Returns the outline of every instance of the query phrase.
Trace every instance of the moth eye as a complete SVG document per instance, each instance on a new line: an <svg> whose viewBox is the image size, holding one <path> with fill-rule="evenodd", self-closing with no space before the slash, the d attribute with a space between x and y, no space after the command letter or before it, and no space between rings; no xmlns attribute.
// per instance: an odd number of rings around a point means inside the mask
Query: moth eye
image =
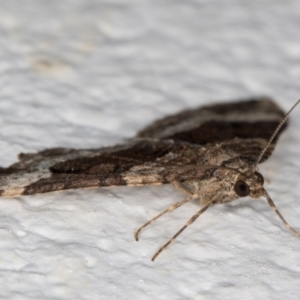
<svg viewBox="0 0 300 300"><path fill-rule="evenodd" d="M257 177L259 182L263 185L264 183L264 177L258 172L256 172L254 173L256 177Z"/></svg>
<svg viewBox="0 0 300 300"><path fill-rule="evenodd" d="M241 197L245 197L249 195L250 194L250 190L249 186L243 181L239 180L235 183L234 189L237 195Z"/></svg>

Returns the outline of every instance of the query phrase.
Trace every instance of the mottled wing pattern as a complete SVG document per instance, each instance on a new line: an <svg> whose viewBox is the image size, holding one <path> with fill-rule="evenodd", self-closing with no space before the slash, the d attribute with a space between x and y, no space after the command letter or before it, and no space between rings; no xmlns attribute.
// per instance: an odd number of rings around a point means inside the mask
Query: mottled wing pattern
<svg viewBox="0 0 300 300"><path fill-rule="evenodd" d="M79 150L58 148L45 150L34 154L19 154L19 162L7 168L0 169L0 195L5 196L25 195L69 189L110 186L160 184L185 181L193 179L202 180L211 176L219 165L230 166L230 160L240 157L254 161L284 115L275 103L266 98L254 100L213 105L183 112L155 122L138 134L138 139L134 139L125 145L107 148ZM275 143L271 146L262 159L266 159L271 153ZM209 161L206 154L208 150L210 154Z"/></svg>
<svg viewBox="0 0 300 300"><path fill-rule="evenodd" d="M187 110L171 116L162 119L155 122L138 133L137 137L165 139L170 139L187 142L193 144L203 145L227 142L232 140L232 149L237 152L255 162L260 152L266 144L285 114L274 101L266 97L238 101L201 107L197 109ZM274 148L279 135L287 127L287 121L272 142L268 150L264 155L261 162L265 161L271 154ZM236 138L242 139L244 141L253 141L253 147L247 143L233 143Z"/></svg>
<svg viewBox="0 0 300 300"><path fill-rule="evenodd" d="M0 169L0 183L2 196L8 196L25 195L69 189L96 187L128 185L162 184L177 181L184 181L190 178L201 178L213 168L204 166L199 170L194 169L197 164L204 164L205 151L202 147L190 145L186 143L175 143L171 141L155 140L144 140L130 143L125 145L108 148L85 150L66 149L62 148L50 149L33 154L22 154L18 157L21 161L6 168Z"/></svg>

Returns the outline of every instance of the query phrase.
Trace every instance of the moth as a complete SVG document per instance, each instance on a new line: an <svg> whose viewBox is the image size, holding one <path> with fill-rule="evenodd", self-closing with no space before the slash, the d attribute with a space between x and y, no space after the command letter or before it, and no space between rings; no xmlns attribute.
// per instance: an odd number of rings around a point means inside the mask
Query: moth
<svg viewBox="0 0 300 300"><path fill-rule="evenodd" d="M258 164L264 162L272 153L279 135L287 125L286 121L291 111L299 102L299 100L286 115L270 98L262 97L243 101L211 105L192 110L187 110L159 120L139 132L136 137L125 144L99 149L77 149L55 148L33 153L19 155L19 162L0 170L0 196L12 196L29 195L69 189L115 186L128 186L172 184L187 195L184 199L172 205L139 228L135 234L135 239L138 240L141 230L163 215L171 212L194 199L200 199L201 209L164 245L153 255L152 261L190 225L211 206L230 202L239 198L249 196L255 200L263 196L288 229L300 237L300 234L287 223L264 188L264 179L258 169Z"/></svg>

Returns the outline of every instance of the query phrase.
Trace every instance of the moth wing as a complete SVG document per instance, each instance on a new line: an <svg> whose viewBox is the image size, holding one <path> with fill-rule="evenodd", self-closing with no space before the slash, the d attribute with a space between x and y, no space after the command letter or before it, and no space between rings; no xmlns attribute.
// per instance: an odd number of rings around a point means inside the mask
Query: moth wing
<svg viewBox="0 0 300 300"><path fill-rule="evenodd" d="M201 145L226 143L230 146L232 142L232 149L252 161L255 162L259 154L266 145L281 120L285 117L285 113L280 109L274 101L269 98L264 97L260 97L237 102L233 102L204 106L197 109L187 110L171 116L169 116L155 122L139 132L137 136L141 138L148 138L169 139ZM272 143L260 162L265 161L271 154L274 148L279 135L287 125L287 122L284 125L272 142Z"/></svg>
<svg viewBox="0 0 300 300"><path fill-rule="evenodd" d="M1 196L13 196L34 194L69 189L127 185L153 185L187 180L193 178L201 180L214 168L209 166L204 166L204 162L200 158L206 150L202 147L183 143L175 143L171 141L151 140L138 140L126 145L99 149L83 150L65 149L61 148L45 150L34 154L20 154L20 162L0 170Z"/></svg>
<svg viewBox="0 0 300 300"><path fill-rule="evenodd" d="M42 151L35 154L21 154L19 162L8 167L0 169L0 195L7 196L42 193L67 189L124 185L137 185L170 183L176 181L182 182L188 180L202 180L212 175L216 167L229 162L232 157L230 153L248 163L254 163L278 124L284 116L284 112L272 101L266 98L208 106L193 110L188 110L155 122L140 132L137 140L132 141L125 145L108 148L84 150L65 149L59 148ZM271 154L275 144L276 137L264 155L262 161L266 159ZM226 155L219 162L220 148ZM207 151L211 152L210 157L207 161Z"/></svg>

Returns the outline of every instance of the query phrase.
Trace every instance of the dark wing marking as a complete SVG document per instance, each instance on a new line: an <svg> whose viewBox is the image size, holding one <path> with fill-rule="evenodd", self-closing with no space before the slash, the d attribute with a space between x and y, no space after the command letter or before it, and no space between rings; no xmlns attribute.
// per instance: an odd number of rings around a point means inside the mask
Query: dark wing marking
<svg viewBox="0 0 300 300"><path fill-rule="evenodd" d="M138 137L147 137L163 139L171 139L202 145L232 141L235 137L245 140L250 140L258 138L267 140L271 137L277 126L286 114L269 98L263 97L261 98L252 99L239 102L233 102L201 107L197 109L183 111L172 116L166 117L155 122L138 133ZM240 149L242 156L247 156L254 161L258 156L259 149L255 148L255 152L242 146ZM263 157L262 162L267 159L272 152L275 146L277 138L287 125L287 122L282 128ZM233 148L238 151L237 145ZM262 143L262 147L267 144Z"/></svg>

